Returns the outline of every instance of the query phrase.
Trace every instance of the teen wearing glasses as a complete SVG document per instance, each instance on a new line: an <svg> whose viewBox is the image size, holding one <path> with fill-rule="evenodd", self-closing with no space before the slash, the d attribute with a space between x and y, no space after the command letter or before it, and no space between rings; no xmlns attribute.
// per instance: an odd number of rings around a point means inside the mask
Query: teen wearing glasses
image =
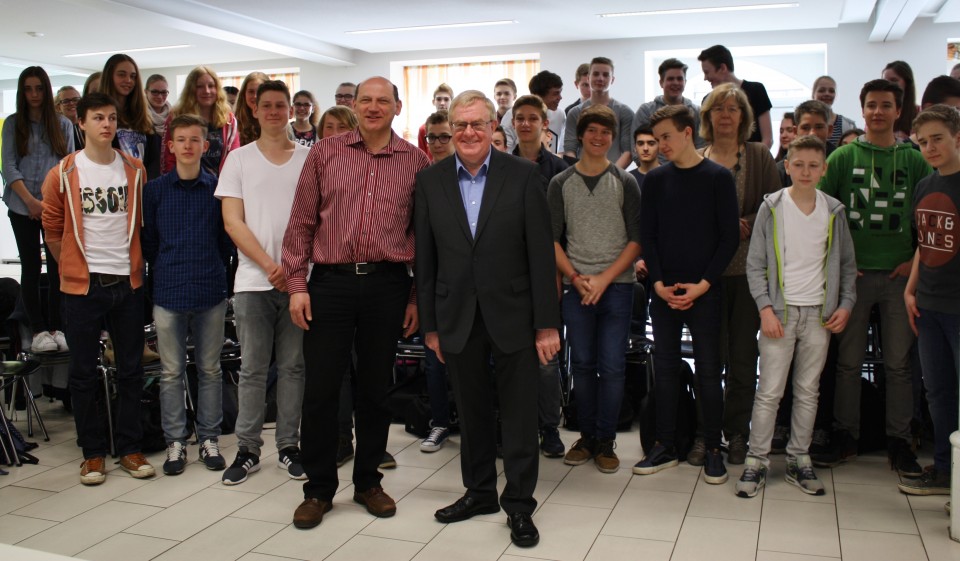
<svg viewBox="0 0 960 561"><path fill-rule="evenodd" d="M162 137L166 129L165 122L169 114L171 107L168 101L169 91L167 82L164 76L157 74L153 74L147 79L145 91L148 104L148 113L153 124L155 133Z"/></svg>

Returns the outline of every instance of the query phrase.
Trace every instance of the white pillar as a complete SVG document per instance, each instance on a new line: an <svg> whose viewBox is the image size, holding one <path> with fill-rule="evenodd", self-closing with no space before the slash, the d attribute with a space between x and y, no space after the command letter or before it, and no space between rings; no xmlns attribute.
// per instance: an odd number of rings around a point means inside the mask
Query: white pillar
<svg viewBox="0 0 960 561"><path fill-rule="evenodd" d="M952 451L952 455L951 462L952 466L951 473L951 508L949 534L952 540L960 542L960 516L957 515L957 509L960 504L960 430L953 432L950 436L950 440Z"/></svg>

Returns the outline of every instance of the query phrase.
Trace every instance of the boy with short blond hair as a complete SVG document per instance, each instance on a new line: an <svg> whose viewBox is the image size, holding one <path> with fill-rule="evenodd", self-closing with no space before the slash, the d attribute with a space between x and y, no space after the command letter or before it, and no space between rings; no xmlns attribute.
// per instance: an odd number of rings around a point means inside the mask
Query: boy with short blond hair
<svg viewBox="0 0 960 561"><path fill-rule="evenodd" d="M843 205L816 188L826 169L824 142L812 135L796 138L789 146L786 169L793 181L792 186L765 196L758 213L747 259L747 279L761 316L759 379L751 420L750 447L744 471L737 485L737 497L755 497L765 483L777 409L793 365L793 384L794 400L790 438L787 448L786 480L808 494L821 495L826 491L814 472L809 452L816 412L820 374L826 361L831 333L839 333L844 329L856 300L855 285L857 274L855 255Z"/></svg>

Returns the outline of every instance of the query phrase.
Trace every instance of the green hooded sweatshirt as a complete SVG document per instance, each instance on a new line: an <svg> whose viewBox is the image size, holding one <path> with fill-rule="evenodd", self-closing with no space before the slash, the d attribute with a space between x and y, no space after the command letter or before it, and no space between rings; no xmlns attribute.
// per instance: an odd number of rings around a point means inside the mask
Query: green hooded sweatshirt
<svg viewBox="0 0 960 561"><path fill-rule="evenodd" d="M845 206L859 270L891 270L913 258L915 248L911 225L915 185L933 171L919 151L909 144L898 144L888 147L881 147L868 143L862 135L853 142L834 151L827 160L827 170L818 187L827 194L841 201Z"/></svg>

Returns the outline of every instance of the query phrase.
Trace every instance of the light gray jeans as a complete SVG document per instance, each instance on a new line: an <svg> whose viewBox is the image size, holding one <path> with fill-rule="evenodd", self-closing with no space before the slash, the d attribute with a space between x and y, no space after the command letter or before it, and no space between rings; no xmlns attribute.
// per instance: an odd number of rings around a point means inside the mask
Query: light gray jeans
<svg viewBox="0 0 960 561"><path fill-rule="evenodd" d="M239 412L236 425L238 445L247 447L250 452L260 457L263 443L261 434L265 411L266 384L272 351L275 344L278 373L277 386L277 405L276 442L278 450L298 446L304 382L303 331L292 323L289 311L289 294L273 289L269 291L241 292L235 293L234 302L237 330L242 352L241 370L238 392Z"/></svg>
<svg viewBox="0 0 960 561"><path fill-rule="evenodd" d="M886 400L886 433L888 437L894 437L909 441L911 437L910 424L913 414L913 395L910 350L916 338L910 328L903 298L907 277L889 278L890 271L865 271L856 281L857 300L846 328L838 337L838 352L834 409L834 416L837 427L848 431L855 439L859 439L860 429L861 372L866 350L870 309L875 304L879 304L881 323L882 347Z"/></svg>
<svg viewBox="0 0 960 561"><path fill-rule="evenodd" d="M793 364L793 405L791 419L791 431L786 453L793 457L808 453L817 412L819 380L827 355L831 333L821 325L821 306L787 306L783 337L774 339L761 334L759 341L759 382L755 397L752 413L748 455L769 468L769 456L778 408Z"/></svg>

